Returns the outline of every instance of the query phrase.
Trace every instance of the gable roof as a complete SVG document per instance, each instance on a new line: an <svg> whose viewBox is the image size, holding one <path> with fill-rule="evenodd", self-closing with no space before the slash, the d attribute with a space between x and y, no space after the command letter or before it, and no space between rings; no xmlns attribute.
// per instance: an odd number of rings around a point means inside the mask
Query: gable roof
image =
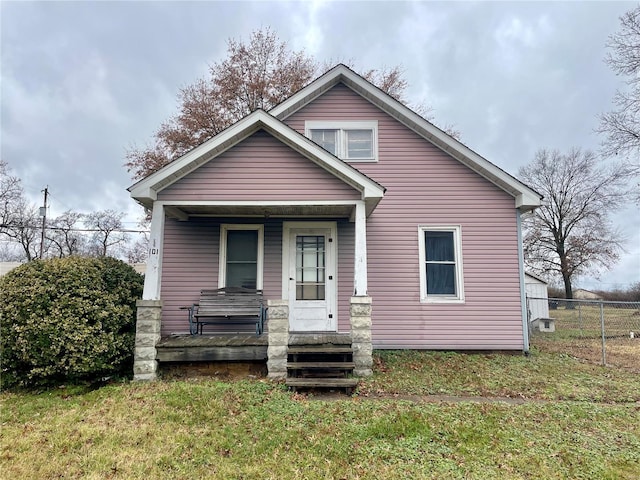
<svg viewBox="0 0 640 480"><path fill-rule="evenodd" d="M514 197L515 207L525 211L531 210L541 205L543 199L540 194L438 128L407 107L372 84L343 64L339 64L293 95L269 111L269 113L280 120L284 120L289 116L311 102L340 82L369 101L434 145Z"/></svg>
<svg viewBox="0 0 640 480"><path fill-rule="evenodd" d="M263 130L270 134L314 163L360 192L365 203L367 215L371 213L383 196L385 189L381 185L343 161L336 157L268 113L262 110L257 110L237 122L207 141L128 188L132 196L149 209L157 198L158 192L184 177L204 164L258 131Z"/></svg>
<svg viewBox="0 0 640 480"><path fill-rule="evenodd" d="M549 282L548 282L540 277L530 272L525 272L525 278L528 277L546 285L548 285Z"/></svg>

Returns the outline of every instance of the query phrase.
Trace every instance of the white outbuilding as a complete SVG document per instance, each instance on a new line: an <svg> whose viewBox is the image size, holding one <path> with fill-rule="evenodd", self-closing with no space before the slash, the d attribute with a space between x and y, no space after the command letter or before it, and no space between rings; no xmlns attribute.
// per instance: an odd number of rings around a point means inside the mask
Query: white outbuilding
<svg viewBox="0 0 640 480"><path fill-rule="evenodd" d="M548 284L546 281L530 273L525 273L525 286L526 290L528 315L529 321L534 328L538 328L542 331L553 331L554 327L553 323L549 317Z"/></svg>

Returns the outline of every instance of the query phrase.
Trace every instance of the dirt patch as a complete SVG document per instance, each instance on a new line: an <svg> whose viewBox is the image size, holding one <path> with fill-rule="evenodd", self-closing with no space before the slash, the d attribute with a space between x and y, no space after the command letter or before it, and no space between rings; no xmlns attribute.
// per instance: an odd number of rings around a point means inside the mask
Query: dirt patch
<svg viewBox="0 0 640 480"><path fill-rule="evenodd" d="M188 362L184 363L160 363L160 374L163 379L180 379L206 377L228 381L248 379L264 378L267 374L267 368L265 362Z"/></svg>

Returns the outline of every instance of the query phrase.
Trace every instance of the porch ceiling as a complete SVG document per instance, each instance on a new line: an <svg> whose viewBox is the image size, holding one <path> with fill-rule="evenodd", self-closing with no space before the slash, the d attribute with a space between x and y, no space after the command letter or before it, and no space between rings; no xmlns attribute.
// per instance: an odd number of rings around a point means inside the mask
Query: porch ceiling
<svg viewBox="0 0 640 480"><path fill-rule="evenodd" d="M171 206L166 208L167 215L172 218L177 218L181 220L186 220L192 216L239 217L268 217L272 218L303 217L323 217L336 218L351 217L354 211L355 205L280 205L276 206L258 205L181 205L179 206Z"/></svg>

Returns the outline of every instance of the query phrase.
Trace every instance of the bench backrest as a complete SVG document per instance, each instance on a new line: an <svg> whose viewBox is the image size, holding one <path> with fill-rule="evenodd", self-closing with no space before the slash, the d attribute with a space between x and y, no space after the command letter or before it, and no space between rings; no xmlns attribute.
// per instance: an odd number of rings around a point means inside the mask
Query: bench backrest
<svg viewBox="0 0 640 480"><path fill-rule="evenodd" d="M241 315L258 315L260 311L260 307L263 303L262 291L242 288L238 287L227 287L215 290L202 290L201 292L198 310L198 315L224 315L228 314Z"/></svg>

